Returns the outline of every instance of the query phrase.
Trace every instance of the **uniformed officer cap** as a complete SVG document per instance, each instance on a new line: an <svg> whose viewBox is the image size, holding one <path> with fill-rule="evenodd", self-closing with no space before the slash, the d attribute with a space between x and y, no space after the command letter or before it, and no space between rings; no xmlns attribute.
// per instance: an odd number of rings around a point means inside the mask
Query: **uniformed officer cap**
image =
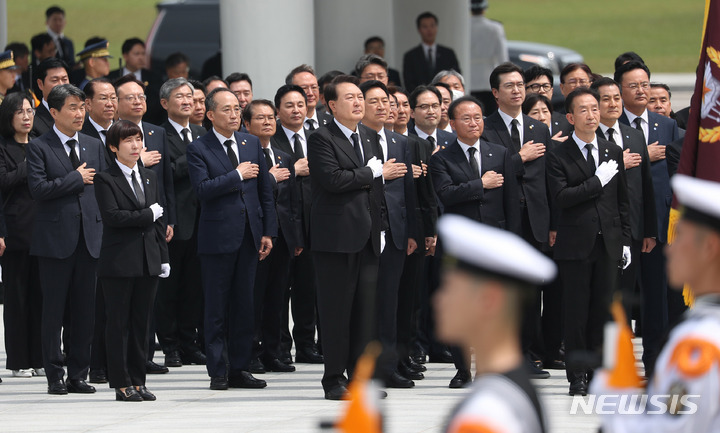
<svg viewBox="0 0 720 433"><path fill-rule="evenodd" d="M514 233L477 222L458 215L448 214L441 217L438 222L438 230L447 264L475 273L486 276L495 276L520 282L532 286L548 283L555 278L557 271L555 263Z"/></svg>
<svg viewBox="0 0 720 433"><path fill-rule="evenodd" d="M5 69L16 69L17 65L15 64L12 50L7 50L7 51L0 53L0 70Z"/></svg>
<svg viewBox="0 0 720 433"><path fill-rule="evenodd" d="M673 190L679 202L682 206L682 216L683 218L708 227L720 233L720 183L713 181L704 180L684 175L677 174L672 179L672 184Z"/></svg>
<svg viewBox="0 0 720 433"><path fill-rule="evenodd" d="M106 40L102 40L102 41L92 44L86 47L80 52L77 55L81 61L90 58L99 58L104 57L111 58L109 51L109 42Z"/></svg>

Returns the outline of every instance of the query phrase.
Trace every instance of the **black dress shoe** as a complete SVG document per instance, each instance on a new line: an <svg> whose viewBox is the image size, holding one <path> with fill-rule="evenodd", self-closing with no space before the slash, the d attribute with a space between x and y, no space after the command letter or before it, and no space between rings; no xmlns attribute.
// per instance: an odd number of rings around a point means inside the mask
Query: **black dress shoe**
<svg viewBox="0 0 720 433"><path fill-rule="evenodd" d="M136 390L137 394L139 394L144 401L154 401L156 400L156 396L152 393L143 385L139 386Z"/></svg>
<svg viewBox="0 0 720 433"><path fill-rule="evenodd" d="M68 380L66 383L67 393L81 393L86 394L95 393L96 391L95 387L91 386L84 380Z"/></svg>
<svg viewBox="0 0 720 433"><path fill-rule="evenodd" d="M296 351L295 363L299 363L322 364L325 358L312 348L303 348Z"/></svg>
<svg viewBox="0 0 720 433"><path fill-rule="evenodd" d="M443 349L435 352L431 352L429 356L429 362L434 363L453 363L453 357L450 351L446 349Z"/></svg>
<svg viewBox="0 0 720 433"><path fill-rule="evenodd" d="M415 362L412 357L408 357L402 362L412 370L418 372L423 372L427 371L427 367L425 365Z"/></svg>
<svg viewBox="0 0 720 433"><path fill-rule="evenodd" d="M162 366L152 361L146 361L146 373L149 374L164 374L169 372L168 368L164 366Z"/></svg>
<svg viewBox="0 0 720 433"><path fill-rule="evenodd" d="M572 396L577 395L586 396L588 391L587 381L583 378L575 378L571 383L569 387L569 395Z"/></svg>
<svg viewBox="0 0 720 433"><path fill-rule="evenodd" d="M266 360L263 362L266 371L275 372L292 372L296 371L296 366L286 364L279 360L280 359L274 359Z"/></svg>
<svg viewBox="0 0 720 433"><path fill-rule="evenodd" d="M165 355L165 359L164 364L167 367L182 367L183 363L181 360L180 356L178 351L171 351Z"/></svg>
<svg viewBox="0 0 720 433"><path fill-rule="evenodd" d="M124 391L119 388L115 388L115 393L116 401L133 401L138 402L143 401L142 396L132 387L127 387Z"/></svg>
<svg viewBox="0 0 720 433"><path fill-rule="evenodd" d="M348 391L346 387L341 385L335 387L330 389L325 392L325 399L330 400L348 400L349 398Z"/></svg>
<svg viewBox="0 0 720 433"><path fill-rule="evenodd" d="M546 371L539 369L534 362L528 360L525 364L525 367L528 374L529 378L534 379L547 379L550 377L550 373Z"/></svg>
<svg viewBox="0 0 720 433"><path fill-rule="evenodd" d="M425 378L422 372L416 371L412 369L405 363L398 363L398 373L405 378L412 380L421 380Z"/></svg>
<svg viewBox="0 0 720 433"><path fill-rule="evenodd" d="M212 377L210 383L210 389L213 390L226 390L230 387L229 386L227 378L223 377Z"/></svg>
<svg viewBox="0 0 720 433"><path fill-rule="evenodd" d="M48 384L48 394L59 395L63 395L68 394L68 391L66 386L62 379Z"/></svg>
<svg viewBox="0 0 720 433"><path fill-rule="evenodd" d="M229 377L228 381L229 387L234 388L252 388L254 389L265 388L267 385L266 381L260 379L254 378L250 372L246 371L242 371L238 374Z"/></svg>
<svg viewBox="0 0 720 433"><path fill-rule="evenodd" d="M427 361L427 355L423 352L416 352L412 354L411 353L410 357L412 361L416 363L421 365L426 363Z"/></svg>
<svg viewBox="0 0 720 433"><path fill-rule="evenodd" d="M546 360L543 362L544 368L549 369L564 370L566 369L566 365L564 361L560 360Z"/></svg>
<svg viewBox="0 0 720 433"><path fill-rule="evenodd" d="M105 370L99 369L97 370L90 370L89 375L89 382L92 383L100 384L107 383L108 381L107 376Z"/></svg>
<svg viewBox="0 0 720 433"><path fill-rule="evenodd" d="M264 365L260 360L259 358L255 358L251 360L251 361L248 368L249 371L254 374L262 374L266 373L266 370Z"/></svg>
<svg viewBox="0 0 720 433"><path fill-rule="evenodd" d="M449 388L453 388L454 389L459 388L463 388L472 382L471 373L467 370L458 370L455 376L451 380L449 384Z"/></svg>
<svg viewBox="0 0 720 433"><path fill-rule="evenodd" d="M281 354L280 361L288 365L293 364L293 360L290 352L288 351L286 352L284 352Z"/></svg>
<svg viewBox="0 0 720 433"><path fill-rule="evenodd" d="M411 388L415 386L413 381L402 376L399 372L395 371L389 378L384 381L387 388Z"/></svg>
<svg viewBox="0 0 720 433"><path fill-rule="evenodd" d="M193 364L198 365L206 365L206 361L207 361L206 357L203 353L198 350L198 351L188 353L184 353L180 355L181 362L185 365L189 365Z"/></svg>

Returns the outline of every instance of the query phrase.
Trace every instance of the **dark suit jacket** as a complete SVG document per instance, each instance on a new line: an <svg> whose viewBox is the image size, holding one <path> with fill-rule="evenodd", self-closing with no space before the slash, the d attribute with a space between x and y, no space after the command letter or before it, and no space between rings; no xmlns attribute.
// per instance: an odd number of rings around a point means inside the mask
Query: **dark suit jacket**
<svg viewBox="0 0 720 433"><path fill-rule="evenodd" d="M403 78L405 86L408 92L412 92L419 84L429 84L439 71L452 69L461 72L457 58L454 52L451 48L437 44L436 52L432 54L435 56L435 69L431 68L428 64L423 46L421 44L404 53L403 62Z"/></svg>
<svg viewBox="0 0 720 433"><path fill-rule="evenodd" d="M471 172L470 164L457 139L445 149L439 151L430 157L429 169L432 174L435 191L444 208L444 213L458 214L492 226L519 233L521 221L520 209L517 203L517 184L509 151L502 146L480 139L481 170L480 177ZM488 171L494 171L504 176L504 182L501 187L490 189L483 188L481 176Z"/></svg>
<svg viewBox="0 0 720 433"><path fill-rule="evenodd" d="M570 124L565 114L560 112L554 111L551 116L551 121L552 125L551 132L551 136L555 136L558 132L562 132L562 136L567 136L571 135L574 129L573 125Z"/></svg>
<svg viewBox="0 0 720 433"><path fill-rule="evenodd" d="M176 204L171 161L168 150L167 137L164 128L142 121L142 127L144 134L144 145L148 151L158 151L162 156L161 161L149 168L156 173L160 186L160 201L158 202L164 209L164 223L173 225L177 223Z"/></svg>
<svg viewBox="0 0 720 433"><path fill-rule="evenodd" d="M436 147L440 147L441 150L450 146L457 137L455 133L451 133L441 129L437 129L436 134ZM408 135L412 135L416 137L419 137L415 128L414 122L408 122ZM425 140L429 143L430 145L429 141ZM431 149L431 151L435 149Z"/></svg>
<svg viewBox="0 0 720 433"><path fill-rule="evenodd" d="M81 132L87 135L97 139L103 142L101 138L99 133L88 119L88 117L86 116ZM105 148L106 166L110 167L111 164L114 164L115 159L115 155L106 145Z"/></svg>
<svg viewBox="0 0 720 433"><path fill-rule="evenodd" d="M621 148L603 139L598 139L599 153L598 165L613 158L618 164L618 172L605 187L589 168L585 157L571 137L547 155L547 172L549 188L561 211L558 223L558 231L553 256L557 260L583 260L588 258L596 241L598 231L602 230L603 238L607 252L613 260L621 260L623 246L630 246L631 234L625 173Z"/></svg>
<svg viewBox="0 0 720 433"><path fill-rule="evenodd" d="M309 247L310 213L312 202L312 192L310 176L300 176L295 178L296 195L300 200L304 245ZM286 154L290 155L293 165L296 161L294 154L293 143L290 143L285 132L282 128L280 123L278 122L275 135L271 139L271 146L275 152L276 149ZM304 133L307 140L311 132L305 128Z"/></svg>
<svg viewBox="0 0 720 433"><path fill-rule="evenodd" d="M198 215L198 203L188 173L187 152L187 145L168 120L162 126L166 132L168 157L162 159L167 159L171 168L173 183L174 198L176 210L176 224L174 228L174 238L181 240L187 240L191 238L195 230L195 226ZM205 128L191 124L189 126L193 140L198 139L206 133Z"/></svg>
<svg viewBox="0 0 720 433"><path fill-rule="evenodd" d="M257 178L241 180L239 174L231 164L223 145L211 130L188 146L187 151L188 173L200 204L201 212L198 230L198 253L203 254L224 254L236 252L243 243L246 223L249 224L255 246L259 249L262 236L277 236L277 219L268 169L257 137L239 132L234 132L234 138L237 142L239 162L249 161L259 165L260 170Z"/></svg>
<svg viewBox="0 0 720 433"><path fill-rule="evenodd" d="M73 168L63 145L55 132L51 131L31 141L27 148L28 183L32 196L37 202L37 209L32 236L30 254L38 256L60 259L69 257L76 250L82 229L87 248L91 256L95 258L99 257L102 232L102 221L95 197L93 184L85 185L79 172ZM99 172L106 168L102 142L79 132L80 161Z"/></svg>
<svg viewBox="0 0 720 433"><path fill-rule="evenodd" d="M162 124L167 118L166 112L162 107L160 103L159 91L162 84L162 80L160 76L151 70L145 69L141 69L141 80L146 88L145 92L147 97L147 111L142 120L158 125ZM112 81L121 78L123 69L119 68L110 72L107 77Z"/></svg>
<svg viewBox="0 0 720 433"><path fill-rule="evenodd" d="M669 213L672 200L672 191L670 186L669 173L666 159L662 159L651 163L651 171L655 196L655 201L657 220L658 235L657 240L662 243L666 243L669 220ZM679 138L679 130L675 121L664 116L648 111L648 126L649 136L645 144L651 144L657 141L661 145L668 145ZM623 124L631 126L624 111L619 120Z"/></svg>
<svg viewBox="0 0 720 433"><path fill-rule="evenodd" d="M380 232L382 228L382 219L381 214L383 194L382 177L373 178L372 170L366 166L366 161L376 155L377 144L377 133L363 125L358 125L359 139L362 146L365 161L359 161L351 143L334 121L312 133L308 140L308 156L312 186L312 203L310 224L311 246L312 251L343 253L358 253L371 239L375 255L380 256Z"/></svg>
<svg viewBox="0 0 720 433"><path fill-rule="evenodd" d="M30 133L30 138L36 138L42 135L51 130L55 122L54 119L47 108L41 102L36 109L36 111L33 124L33 128Z"/></svg>
<svg viewBox="0 0 720 433"><path fill-rule="evenodd" d="M489 142L501 144L509 151L518 185L518 196L515 201L521 209L527 206L530 223L534 237L539 242L547 242L551 219L550 206L546 184L546 177L545 168L546 160L545 156L523 163L517 147L511 141L510 134L499 112L496 112L486 118L483 138ZM543 143L546 147L546 152L552 149L555 144L551 139L550 132L546 125L526 115L523 115L523 144L531 140L537 143Z"/></svg>
<svg viewBox="0 0 720 433"><path fill-rule="evenodd" d="M416 196L412 173L411 158L407 144L407 138L401 135L385 129L388 153L385 157L385 161L395 158L397 163L406 163L408 172L403 177L385 181L384 188L385 200L392 241L397 249L406 250L408 238L412 237L419 243L424 242L424 236L418 238L417 220L415 216L416 204ZM391 239L385 239L389 243Z"/></svg>
<svg viewBox="0 0 720 433"><path fill-rule="evenodd" d="M272 175L269 176L273 191L279 227L285 239L290 253L290 257L294 257L294 249L297 247L304 247L304 241L302 221L302 201L300 197L300 191L296 184L296 179L294 167L294 160L291 155L273 147L274 164L289 169L291 175L289 179L278 183Z"/></svg>
<svg viewBox="0 0 720 433"><path fill-rule="evenodd" d="M62 51L62 57L59 49L56 56L66 62L71 70L76 63L74 45L72 40L66 37L60 39Z"/></svg>
<svg viewBox="0 0 720 433"><path fill-rule="evenodd" d="M158 202L159 188L155 173L148 169L139 166L139 172L147 204L142 208L138 202L133 190L115 161L105 172L98 173L94 178L95 194L103 221L102 243L97 271L98 277L139 277L148 275L155 276L161 274L161 264L169 262L164 226L161 220L153 221L153 213L149 205Z"/></svg>
<svg viewBox="0 0 720 433"><path fill-rule="evenodd" d="M432 181L432 174L429 172L414 180L416 195L416 217L417 219L416 228L418 232L414 237L418 242L425 237L433 237L436 233L436 224L438 216L438 204ZM422 164L428 164L432 153L431 145L427 140L423 140L415 135L410 134L406 137L411 163L422 167Z"/></svg>
<svg viewBox="0 0 720 433"><path fill-rule="evenodd" d="M657 221L652 178L649 158L643 135L636 129L620 123L620 133L622 134L624 149L629 149L631 153L637 153L641 155L642 161L639 166L626 170L626 178L628 194L630 222L633 240L641 241L645 238L657 238ZM599 127L597 133L599 138L608 139Z"/></svg>
<svg viewBox="0 0 720 433"><path fill-rule="evenodd" d="M0 188L3 200L3 210L8 230L6 240L6 246L9 251L28 251L30 247L31 236L36 210L36 201L32 198L28 185L28 174L26 158L26 145L15 142L12 138L4 141L0 145Z"/></svg>

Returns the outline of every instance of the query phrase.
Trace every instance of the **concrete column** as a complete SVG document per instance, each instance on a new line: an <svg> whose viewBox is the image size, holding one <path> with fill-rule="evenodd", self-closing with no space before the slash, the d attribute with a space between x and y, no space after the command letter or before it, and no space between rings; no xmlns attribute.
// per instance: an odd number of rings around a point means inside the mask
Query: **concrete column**
<svg viewBox="0 0 720 433"><path fill-rule="evenodd" d="M277 0L220 0L221 47L222 51L223 70L226 75L232 72L246 72L253 81L253 89L254 99L266 98L272 100L277 89L282 85L288 72L293 68L303 63L313 64L315 60L314 53L314 27L313 0L295 0L291 1ZM309 30L300 31L304 28Z"/></svg>
<svg viewBox="0 0 720 433"><path fill-rule="evenodd" d="M393 61L395 55L393 51L395 36L392 29L393 19L393 11L392 2L387 0L315 0L315 38L316 56L315 68L318 75L336 69L348 73L353 70L356 62L364 53L364 41L371 36L380 36L386 41L386 55L391 67L401 67Z"/></svg>
<svg viewBox="0 0 720 433"><path fill-rule="evenodd" d="M7 32L8 28L7 11L7 0L0 0L0 49L4 48L8 42L8 36Z"/></svg>
<svg viewBox="0 0 720 433"><path fill-rule="evenodd" d="M394 14L395 48L393 52L395 62L402 74L402 60L404 53L421 42L416 26L415 20L420 13L430 11L438 17L439 23L438 28L437 43L452 48L455 52L458 59L462 74L467 80L470 75L470 6L468 0L444 0L440 2L436 0L393 0Z"/></svg>

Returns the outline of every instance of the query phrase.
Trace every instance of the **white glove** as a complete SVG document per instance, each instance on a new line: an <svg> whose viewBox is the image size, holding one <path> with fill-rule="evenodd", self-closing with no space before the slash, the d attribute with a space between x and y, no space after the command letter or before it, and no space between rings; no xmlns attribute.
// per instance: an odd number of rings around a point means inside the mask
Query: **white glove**
<svg viewBox="0 0 720 433"><path fill-rule="evenodd" d="M622 270L626 269L631 263L631 255L630 246L623 246L623 252L622 256L623 264Z"/></svg>
<svg viewBox="0 0 720 433"><path fill-rule="evenodd" d="M614 160L610 160L604 162L600 164L596 170L595 174L599 179L603 187L607 185L612 178L618 173L618 163Z"/></svg>
<svg viewBox="0 0 720 433"><path fill-rule="evenodd" d="M161 266L161 272L159 276L161 278L165 278L169 277L171 268L169 263L162 263Z"/></svg>
<svg viewBox="0 0 720 433"><path fill-rule="evenodd" d="M163 213L163 208L157 203L155 203L150 206L150 208L152 211L154 216L153 221L155 221L161 217L162 217Z"/></svg>
<svg viewBox="0 0 720 433"><path fill-rule="evenodd" d="M383 168L383 162L376 157L374 156L367 162L366 166L371 168L371 169L373 173L373 178L378 178L376 177L382 176Z"/></svg>
<svg viewBox="0 0 720 433"><path fill-rule="evenodd" d="M386 245L385 233L386 233L385 231L381 231L380 236L380 250L381 254L383 252Z"/></svg>

